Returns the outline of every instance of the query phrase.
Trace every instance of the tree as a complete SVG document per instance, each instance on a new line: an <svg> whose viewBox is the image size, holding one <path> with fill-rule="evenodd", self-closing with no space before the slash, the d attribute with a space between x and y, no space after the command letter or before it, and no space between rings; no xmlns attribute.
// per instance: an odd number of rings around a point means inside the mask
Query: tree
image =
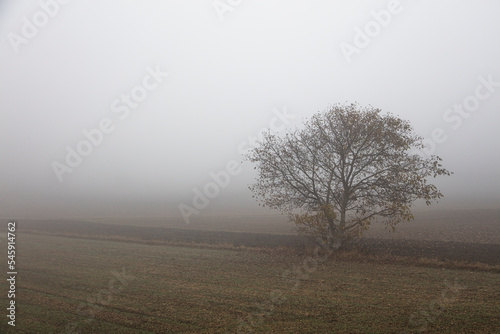
<svg viewBox="0 0 500 334"><path fill-rule="evenodd" d="M416 200L423 199L428 206L443 196L436 186L428 183L428 177L453 174L441 166L441 158L437 156L423 157L415 152L424 148L423 138L415 134L409 122L391 114L382 115L381 110L371 107L363 108L356 104L334 106L322 113L317 113L301 127L280 137L268 131L247 156L248 160L256 164L258 175L255 183L249 187L264 206L280 210L288 215L299 231L320 244L337 247L354 236L358 236L376 220L394 229L399 222L413 220L411 206Z"/></svg>

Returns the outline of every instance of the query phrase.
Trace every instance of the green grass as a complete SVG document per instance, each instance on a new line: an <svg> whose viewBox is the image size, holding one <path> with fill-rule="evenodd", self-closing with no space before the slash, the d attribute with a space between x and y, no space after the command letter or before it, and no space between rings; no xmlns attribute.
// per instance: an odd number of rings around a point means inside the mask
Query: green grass
<svg viewBox="0 0 500 334"><path fill-rule="evenodd" d="M500 322L500 273L416 267L396 265L327 260L311 262L312 257L251 251L178 247L26 234L18 234L17 245L18 274L16 300L17 314L15 331L8 324L5 315L0 327L0 333L61 333L71 323L81 333L236 333L239 329L250 329L256 333L388 333L415 332L425 324L429 333L496 333ZM127 275L135 276L122 286L112 272L122 272L123 267ZM88 307L77 313L78 306L87 301L99 309L91 318ZM463 288L452 294L444 282L459 284ZM441 301L445 307L434 316L430 310ZM6 280L0 282L1 295L6 295L7 287ZM7 300L4 296L1 307L6 315ZM413 326L409 322L411 314L417 314ZM454 301L443 303L443 293ZM94 301L99 296L105 301L104 305ZM5 235L0 235L4 249ZM115 291L110 292L110 282Z"/></svg>

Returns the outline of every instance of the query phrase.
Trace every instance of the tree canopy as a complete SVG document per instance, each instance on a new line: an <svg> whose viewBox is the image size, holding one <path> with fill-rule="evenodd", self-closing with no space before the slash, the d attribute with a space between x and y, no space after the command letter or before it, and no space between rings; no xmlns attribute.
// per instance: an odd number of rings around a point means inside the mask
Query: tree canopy
<svg viewBox="0 0 500 334"><path fill-rule="evenodd" d="M361 107L357 104L333 105L327 111L318 113L304 123L302 127L280 137L268 131L255 148L247 155L247 159L256 164L258 175L255 183L249 187L262 205L279 210L289 215L292 222L296 224L298 231L320 243L331 246L340 244L354 236L358 236L376 220L394 229L399 222L413 220L411 205L420 198L428 205L444 196L436 186L428 182L429 178L452 173L442 167L440 156L424 157L414 152L424 148L423 138L415 134L410 122L391 114L382 115L381 110L371 107Z"/></svg>

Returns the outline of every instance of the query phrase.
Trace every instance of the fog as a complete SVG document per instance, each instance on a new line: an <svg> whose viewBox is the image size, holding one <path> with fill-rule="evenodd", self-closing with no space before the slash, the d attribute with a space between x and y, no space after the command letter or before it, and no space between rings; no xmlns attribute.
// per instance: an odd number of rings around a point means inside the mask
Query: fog
<svg viewBox="0 0 500 334"><path fill-rule="evenodd" d="M428 151L443 158L445 167L456 174L433 180L445 196L439 207L492 206L500 204L500 131L500 43L500 2L494 1L266 1L261 0L245 1L122 1L5 1L0 2L0 154L0 218L181 217L179 205L193 206L193 199L218 177L219 183L197 214L202 215L261 213L247 187L254 177L252 166L242 162L242 151L251 147L259 132L270 127L282 134L333 103L356 102L363 106L371 105L411 121L417 133L427 138Z"/></svg>

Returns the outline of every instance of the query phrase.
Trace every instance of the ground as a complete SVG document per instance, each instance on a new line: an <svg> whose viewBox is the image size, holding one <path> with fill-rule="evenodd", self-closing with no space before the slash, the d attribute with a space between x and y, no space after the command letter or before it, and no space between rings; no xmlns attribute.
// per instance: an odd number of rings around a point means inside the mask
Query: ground
<svg viewBox="0 0 500 334"><path fill-rule="evenodd" d="M6 319L0 323L0 332L5 333L368 333L499 333L500 315L500 248L499 244L420 240L367 238L349 248L331 254L309 248L293 235L230 233L179 230L85 223L20 221L17 235L16 328L8 327ZM1 291L8 291L7 281L0 282ZM1 308L6 311L7 299L3 297ZM0 234L3 248L6 234Z"/></svg>

